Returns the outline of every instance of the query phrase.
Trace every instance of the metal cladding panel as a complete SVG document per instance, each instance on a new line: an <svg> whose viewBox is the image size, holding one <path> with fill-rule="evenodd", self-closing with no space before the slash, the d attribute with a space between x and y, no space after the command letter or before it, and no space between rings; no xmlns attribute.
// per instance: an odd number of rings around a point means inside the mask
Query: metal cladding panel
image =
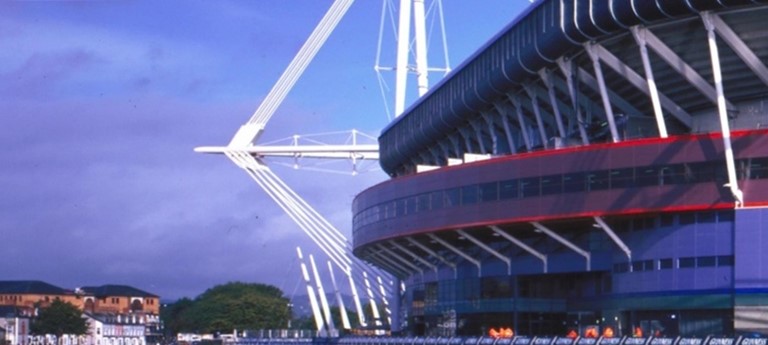
<svg viewBox="0 0 768 345"><path fill-rule="evenodd" d="M707 0L687 0L688 5L694 10L703 11L715 9L720 8L724 8L724 6L719 4L713 4L716 6L713 6L712 2Z"/></svg>
<svg viewBox="0 0 768 345"><path fill-rule="evenodd" d="M610 4L604 5L601 4L600 6L594 6L591 11L591 19L594 25L599 28L603 31L611 32L615 32L626 28L621 25L621 24L615 21L613 17L611 12L611 8Z"/></svg>
<svg viewBox="0 0 768 345"><path fill-rule="evenodd" d="M573 14L577 5L575 1L561 0L561 11L559 15L559 20L561 23L561 30L566 38L573 43L582 43L588 41L591 37L586 36L580 31L579 31Z"/></svg>
<svg viewBox="0 0 768 345"><path fill-rule="evenodd" d="M656 1L638 0L632 0L632 6L635 13L636 17L645 22L655 21L661 19L668 18L669 14L662 10L658 5ZM684 5L680 5L681 9Z"/></svg>
<svg viewBox="0 0 768 345"><path fill-rule="evenodd" d="M585 217L600 215L689 210L733 207L733 198L720 181L607 189L588 192L574 192L540 195L487 202L477 202L406 214L364 225L354 225L355 247L384 239L419 233L427 233L440 230L543 220ZM355 213L375 206L416 195L491 182L580 172L710 161L722 161L724 157L722 138L718 135L698 135L661 139L647 139L611 144L596 144L589 146L516 155L445 168L429 172L392 179L370 188L358 195L354 202ZM768 156L768 130L733 132L733 142L737 158ZM768 179L740 180L747 205L768 205Z"/></svg>
<svg viewBox="0 0 768 345"><path fill-rule="evenodd" d="M417 156L430 144L442 139L451 130L441 126L439 131L413 131L405 128L405 118L416 114L423 104L435 107L428 115L440 117L440 122L454 129L478 112L489 108L489 103L497 100L521 83L539 78L535 73L543 67L551 68L555 66L554 60L572 53L582 44L590 40L625 33L628 27L640 24L653 24L663 20L697 15L701 11L744 5L747 1L727 0L716 1L712 0L608 0L604 1L572 0L544 0L537 3L521 17L516 20L462 66L453 71L448 77L391 124L382 133L382 137L401 131L391 146L382 146L381 164L385 171L392 174ZM668 96L683 104L687 103L671 92ZM399 154L387 155L385 150L398 150ZM768 3L768 0L757 0L752 3ZM658 77L659 84L664 86L661 76ZM741 86L742 78L737 81ZM726 84L730 81L726 75Z"/></svg>
<svg viewBox="0 0 768 345"><path fill-rule="evenodd" d="M579 46L568 39L560 28L560 18L561 2L551 1L542 5L535 15L539 17L539 26L544 28L538 32L536 43L537 51L543 59L553 61L559 58L575 48Z"/></svg>
<svg viewBox="0 0 768 345"><path fill-rule="evenodd" d="M534 22L530 20L527 20L522 22L517 26L515 31L519 32L517 43L518 45L518 58L519 68L531 75L535 75L536 71L544 65L541 57L536 50L536 39L537 29Z"/></svg>
<svg viewBox="0 0 768 345"><path fill-rule="evenodd" d="M681 2L676 2L664 0L655 0L656 5L659 9L662 12L669 16L673 17L682 15L690 13L690 8L685 4Z"/></svg>
<svg viewBox="0 0 768 345"><path fill-rule="evenodd" d="M576 26L577 30L585 36L591 39L604 35L607 32L604 32L593 24L591 13L592 6L592 2L580 1L582 2L576 2L573 22Z"/></svg>
<svg viewBox="0 0 768 345"><path fill-rule="evenodd" d="M609 6L611 7L611 12L614 19L624 27L629 27L643 23L644 21L637 17L633 7L633 0L614 0L609 2Z"/></svg>

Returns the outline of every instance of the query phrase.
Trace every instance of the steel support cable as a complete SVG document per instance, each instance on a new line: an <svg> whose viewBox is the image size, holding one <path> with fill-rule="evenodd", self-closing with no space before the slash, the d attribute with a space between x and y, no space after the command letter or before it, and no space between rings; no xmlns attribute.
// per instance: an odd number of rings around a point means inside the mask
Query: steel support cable
<svg viewBox="0 0 768 345"><path fill-rule="evenodd" d="M341 0L335 2L326 14L310 37L273 88L274 92L270 92L264 102L254 114L254 116L249 123L255 123L266 124L278 106L306 68L311 60L327 38L331 31L328 27L328 22L332 20L334 27L341 17L338 12L340 3L346 0ZM352 2L347 1L347 6Z"/></svg>
<svg viewBox="0 0 768 345"><path fill-rule="evenodd" d="M379 286L381 291L380 292L382 296L382 301L383 307L387 315L387 323L391 325L392 324L391 319L391 311L389 307L389 304L388 297L383 287L384 286L380 276L377 277L377 278Z"/></svg>
<svg viewBox="0 0 768 345"><path fill-rule="evenodd" d="M297 209L295 203L285 196L285 193L277 187L264 175L260 175L261 170L257 170L256 174L271 191L276 194L280 201L285 206L284 210L294 216L294 220L308 233L316 236L313 240L323 249L326 254L344 263L339 265L340 269L348 268L351 264L351 260L340 252L335 247L336 244L326 236L308 219L304 215L301 211Z"/></svg>
<svg viewBox="0 0 768 345"><path fill-rule="evenodd" d="M298 79L301 74L326 40L341 18L347 11L353 0L336 0L322 19L319 25L312 33L309 38L301 48L299 52L282 75L248 122L250 124L266 124L273 114L276 108L283 100L288 92Z"/></svg>
<svg viewBox="0 0 768 345"><path fill-rule="evenodd" d="M258 163L249 155L241 153L234 154L227 153L228 156L245 170L259 185L289 216L321 249L336 265L346 273L349 271L349 266L342 263L338 257L327 248L327 244L317 236L312 229L308 227L304 220L297 216L291 209L288 204L284 203L279 194L268 185L257 172L268 168ZM249 157L252 162L243 156Z"/></svg>
<svg viewBox="0 0 768 345"><path fill-rule="evenodd" d="M319 223L316 225L320 226L320 231L332 232L337 235L335 238L341 240L333 246L340 251L339 254L350 257L353 264L360 266L361 269L367 271L371 274L376 275L382 275L382 272L378 270L371 270L372 267L361 262L351 253L351 246L346 237L342 234L303 199L297 194L269 169L265 169L265 173L269 174L274 182L280 186L279 190L286 194L300 209L313 216L308 218Z"/></svg>
<svg viewBox="0 0 768 345"><path fill-rule="evenodd" d="M295 213L291 211L287 204L285 204L276 192L267 185L265 183L256 172L263 169L257 166L256 167L246 168L246 172L257 182L261 188L267 192L267 193L302 229L329 257L341 269L346 273L349 271L349 265L341 262L339 258L331 254L327 246L304 222L304 220L298 218L298 217ZM243 160L243 157L239 157L240 162L247 164L248 162Z"/></svg>
<svg viewBox="0 0 768 345"><path fill-rule="evenodd" d="M317 228L316 225L306 218L305 213L296 207L295 200L291 200L281 188L275 187L274 182L270 180L266 174L271 174L274 179L279 180L277 176L272 173L270 169L266 166L257 162L253 157L246 153L239 152L237 156L241 166L243 165L249 167L246 170L252 177L281 207L310 237L337 266L348 275L352 275L351 270L352 265L362 272L378 276L383 275L381 271L375 270L361 262L348 251L343 251ZM359 273L355 273L358 279L362 278ZM344 262L343 264L338 261Z"/></svg>
<svg viewBox="0 0 768 345"><path fill-rule="evenodd" d="M325 240L334 248L341 253L341 248L339 242L335 240L322 228L322 224L318 223L316 219L310 216L307 210L308 205L300 203L296 198L296 195L291 193L278 177L270 171L268 172L264 172L263 178L268 181L273 189L277 191L285 201L296 213L299 216L312 226L312 228L320 233Z"/></svg>
<svg viewBox="0 0 768 345"><path fill-rule="evenodd" d="M381 319L377 304L374 298L373 293L370 282L368 278L367 273L363 272L364 281L367 292L369 299L369 303L370 303L374 321L377 325L381 325Z"/></svg>
<svg viewBox="0 0 768 345"><path fill-rule="evenodd" d="M250 161L252 161L256 164L255 168L246 169L247 171L257 182L283 209L313 240L318 246L320 246L324 253L329 256L336 265L348 276L350 283L350 287L352 290L353 296L358 296L356 285L353 278L354 275L359 279L366 279L366 274L364 270L361 276L361 274L355 270L355 274L352 273L352 268L341 264L330 254L328 249L316 238L312 234L309 230L286 205L280 202L282 200L277 196L276 191L268 187L259 177L258 173L269 169L265 165L258 166L258 163L249 154L247 158L243 157L244 153L240 153L239 160L246 164ZM365 320L361 313L362 307L357 299L355 302L358 313L361 316L359 320L361 324L366 325ZM382 298L387 298L384 296L379 296Z"/></svg>
<svg viewBox="0 0 768 345"><path fill-rule="evenodd" d="M261 176L269 183L271 188L277 192L289 208L301 219L305 222L307 227L317 233L325 242L329 249L333 251L338 256L348 265L352 265L352 260L348 257L343 249L339 247L339 243L335 241L321 228L319 224L309 217L305 209L300 206L291 196L286 193L286 190L277 185L275 181L278 178L273 174L265 174Z"/></svg>
<svg viewBox="0 0 768 345"><path fill-rule="evenodd" d="M344 248L349 248L348 239L339 231L307 203L278 177L270 170L269 174L283 190L291 196L295 201L298 204L305 209L311 214L311 218L313 219L326 228L329 232L336 239L338 243L343 245Z"/></svg>
<svg viewBox="0 0 768 345"><path fill-rule="evenodd" d="M318 223L319 226L325 227L325 230L335 239L337 244L340 244L344 249L349 247L346 237L342 234L313 208L279 178L270 170L268 170L268 174L275 184L279 186L282 191L299 207L305 209L308 213L307 217Z"/></svg>
<svg viewBox="0 0 768 345"><path fill-rule="evenodd" d="M272 99L266 104L267 108L266 112L262 113L255 123L266 124L276 109L301 75L333 29L328 27L322 20L321 23L307 41L305 45L310 49L306 50L301 50L294 59L286 72L287 79L282 79L276 83L278 98ZM336 14L336 10L333 6L325 16L336 22L341 18ZM287 80L287 83L279 83L283 80ZM316 31L319 35L313 35ZM298 66L295 68L289 68L293 66ZM296 60L296 64L292 63Z"/></svg>

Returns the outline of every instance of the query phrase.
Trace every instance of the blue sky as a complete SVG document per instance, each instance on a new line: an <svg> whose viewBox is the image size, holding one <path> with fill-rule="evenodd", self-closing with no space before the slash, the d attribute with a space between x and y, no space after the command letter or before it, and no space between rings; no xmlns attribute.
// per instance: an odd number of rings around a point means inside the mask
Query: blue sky
<svg viewBox="0 0 768 345"><path fill-rule="evenodd" d="M332 3L328 0L191 1L115 1L86 1L0 2L0 137L0 246L2 279L36 279L67 288L89 285L128 284L170 299L195 296L214 285L236 280L273 284L293 295L300 275L294 249L299 244L308 252L317 251L309 240L248 176L223 157L193 153L194 146L227 144L238 127L248 119ZM267 126L265 141L301 134L357 129L376 135L388 122L374 69L381 1L362 0L355 3ZM526 0L444 0L450 58L454 68L529 5ZM347 235L351 225L351 200L357 192L385 179L380 171L353 176L292 169L273 164L273 170ZM385 45L384 65L394 62L394 45ZM347 170L350 163L340 162L332 167Z"/></svg>

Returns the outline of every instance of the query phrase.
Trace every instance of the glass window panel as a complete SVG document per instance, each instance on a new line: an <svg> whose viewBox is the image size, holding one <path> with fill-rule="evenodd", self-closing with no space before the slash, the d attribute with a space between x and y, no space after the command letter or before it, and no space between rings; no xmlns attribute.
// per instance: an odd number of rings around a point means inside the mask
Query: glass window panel
<svg viewBox="0 0 768 345"><path fill-rule="evenodd" d="M478 202L478 185L472 185L468 186L461 187L461 199L462 205L469 205L474 204Z"/></svg>
<svg viewBox="0 0 768 345"><path fill-rule="evenodd" d="M673 259L669 258L665 259L660 259L659 262L659 268L662 269L672 269L673 267Z"/></svg>
<svg viewBox="0 0 768 345"><path fill-rule="evenodd" d="M422 212L430 210L430 194L425 193L417 196L417 210L418 212Z"/></svg>
<svg viewBox="0 0 768 345"><path fill-rule="evenodd" d="M683 225L694 224L696 220L696 214L693 212L686 212L688 213L683 213L679 214L679 221L680 225Z"/></svg>
<svg viewBox="0 0 768 345"><path fill-rule="evenodd" d="M406 199L406 214L411 215L416 213L417 205L417 199L415 196L411 196Z"/></svg>
<svg viewBox="0 0 768 345"><path fill-rule="evenodd" d="M731 210L728 210L724 211L719 211L718 214L718 222L732 222L734 219L734 212Z"/></svg>
<svg viewBox="0 0 768 345"><path fill-rule="evenodd" d="M686 257L684 258L679 258L678 261L678 267L681 268L690 268L695 267L696 261L694 257Z"/></svg>
<svg viewBox="0 0 768 345"><path fill-rule="evenodd" d="M641 187L645 187L656 186L660 184L659 168L652 166L647 167L638 167L636 173L636 186Z"/></svg>
<svg viewBox="0 0 768 345"><path fill-rule="evenodd" d="M586 187L585 178L585 173L573 173L569 174L563 174L563 192L566 193L577 192L581 192L585 191Z"/></svg>
<svg viewBox="0 0 768 345"><path fill-rule="evenodd" d="M406 214L405 199L400 199L396 201L396 206L395 215L398 216L403 216Z"/></svg>
<svg viewBox="0 0 768 345"><path fill-rule="evenodd" d="M508 199L515 199L519 197L518 188L518 180L507 180L499 182L499 198L503 200Z"/></svg>
<svg viewBox="0 0 768 345"><path fill-rule="evenodd" d="M390 202L385 205L386 213L386 219L390 219L396 217L396 202L392 201L394 202Z"/></svg>
<svg viewBox="0 0 768 345"><path fill-rule="evenodd" d="M697 257L697 266L700 267L712 267L716 266L717 262L717 257L715 256L705 256L701 257Z"/></svg>
<svg viewBox="0 0 768 345"><path fill-rule="evenodd" d="M431 207L433 210L440 209L444 207L443 202L444 201L443 196L443 191L438 191L430 193L431 203Z"/></svg>
<svg viewBox="0 0 768 345"><path fill-rule="evenodd" d="M459 188L453 188L444 191L444 204L447 208L448 207L458 206L460 201L460 193L461 195Z"/></svg>
<svg viewBox="0 0 768 345"><path fill-rule="evenodd" d="M562 193L562 175L552 175L548 176L542 176L540 180L541 188L541 195L545 195L560 194Z"/></svg>
<svg viewBox="0 0 768 345"><path fill-rule="evenodd" d="M540 195L540 190L539 177L534 177L532 178L528 178L520 179L520 186L522 197L534 197Z"/></svg>
<svg viewBox="0 0 768 345"><path fill-rule="evenodd" d="M733 266L734 264L734 256L726 255L728 256L718 256L717 259L717 265L720 266Z"/></svg>
<svg viewBox="0 0 768 345"><path fill-rule="evenodd" d="M494 201L498 200L499 193L498 186L498 182L493 182L487 183L480 184L480 198L483 202Z"/></svg>
<svg viewBox="0 0 768 345"><path fill-rule="evenodd" d="M665 227L674 225L675 214L662 214L660 217L660 226Z"/></svg>
<svg viewBox="0 0 768 345"><path fill-rule="evenodd" d="M618 264L614 264L614 272L617 273L623 273L628 272L629 268L629 263L616 263Z"/></svg>
<svg viewBox="0 0 768 345"><path fill-rule="evenodd" d="M761 158L753 158L749 159L748 164L748 179L763 179L768 178L768 158L763 157Z"/></svg>
<svg viewBox="0 0 768 345"><path fill-rule="evenodd" d="M700 162L698 163L688 163L687 166L689 170L690 175L689 176L693 183L701 183L710 182L714 181L714 167L712 163L708 162Z"/></svg>
<svg viewBox="0 0 768 345"><path fill-rule="evenodd" d="M724 184L728 179L727 174L727 170L726 165L724 161L716 161L718 162L713 162L713 165L715 182L720 184Z"/></svg>
<svg viewBox="0 0 768 345"><path fill-rule="evenodd" d="M716 221L716 213L714 212L701 212L697 214L697 222L700 223L712 223Z"/></svg>
<svg viewBox="0 0 768 345"><path fill-rule="evenodd" d="M643 261L643 267L645 271L653 271L654 269L654 261L652 260L647 260Z"/></svg>
<svg viewBox="0 0 768 345"><path fill-rule="evenodd" d="M664 166L660 168L661 182L662 185L668 185L683 184L687 183L688 179L686 171L686 167L682 164L676 164Z"/></svg>
<svg viewBox="0 0 768 345"><path fill-rule="evenodd" d="M634 168L623 168L621 169L611 169L609 174L610 178L610 189L625 188L629 188L634 186Z"/></svg>
<svg viewBox="0 0 768 345"><path fill-rule="evenodd" d="M609 181L609 175L607 170L602 171L598 171L588 172L586 175L588 190L591 191L604 190L610 188Z"/></svg>

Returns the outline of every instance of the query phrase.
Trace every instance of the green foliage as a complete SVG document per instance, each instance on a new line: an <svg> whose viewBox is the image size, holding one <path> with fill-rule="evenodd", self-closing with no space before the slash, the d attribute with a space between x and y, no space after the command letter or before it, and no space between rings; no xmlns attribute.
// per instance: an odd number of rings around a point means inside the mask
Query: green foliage
<svg viewBox="0 0 768 345"><path fill-rule="evenodd" d="M291 316L288 299L282 296L282 291L274 286L236 282L232 282L209 289L192 301L187 299L181 300L169 307L164 314L164 322L169 331L173 333L182 332L199 332L204 333L229 332L233 330L285 328Z"/></svg>
<svg viewBox="0 0 768 345"><path fill-rule="evenodd" d="M50 306L40 309L37 316L33 321L31 325L31 333L36 335L53 334L59 336L66 334L83 335L87 333L88 327L86 319L81 317L82 313L80 309L73 305L67 302L63 302L57 299L52 302Z"/></svg>
<svg viewBox="0 0 768 345"><path fill-rule="evenodd" d="M173 336L182 331L191 329L187 315L187 311L194 303L190 298L182 298L174 303L163 306L160 311L160 316L165 326L166 335Z"/></svg>

